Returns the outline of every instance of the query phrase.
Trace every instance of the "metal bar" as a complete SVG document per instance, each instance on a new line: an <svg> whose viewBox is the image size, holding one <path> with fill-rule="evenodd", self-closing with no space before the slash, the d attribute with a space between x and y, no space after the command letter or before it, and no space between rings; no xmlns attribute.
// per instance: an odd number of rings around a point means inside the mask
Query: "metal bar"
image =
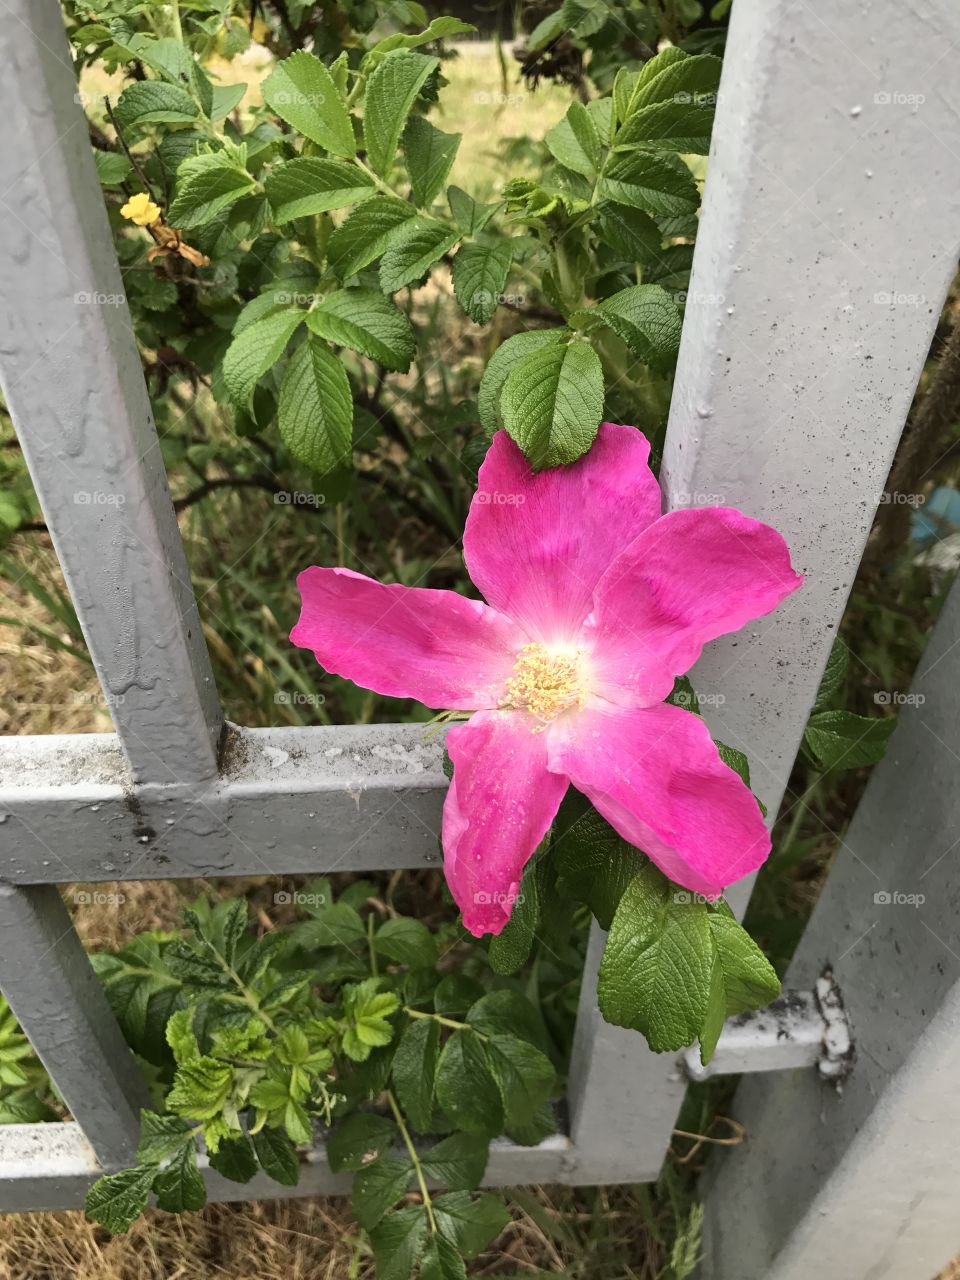
<svg viewBox="0 0 960 1280"><path fill-rule="evenodd" d="M729 504L772 524L784 534L807 583L768 619L710 645L691 676L714 735L749 755L754 789L775 817L956 262L960 237L960 194L954 145L959 85L942 77L919 111L910 95L924 94L931 70L960 38L960 12L946 0L927 0L906 10L892 0L829 9L782 0L736 0L731 21L661 475L669 507ZM624 1139L641 1143L655 1128L665 1149L680 1097L673 1062L597 1033L590 979L585 984L575 1062L574 1129L595 1145L598 1164ZM753 881L744 880L727 897L742 913ZM653 1129L629 1121L636 1106L654 1112Z"/></svg>
<svg viewBox="0 0 960 1280"><path fill-rule="evenodd" d="M128 1049L57 890L50 885L23 889L0 884L0 932L4 938L0 988L37 1053L105 1169L125 1167L135 1155L139 1130L139 1108L151 1106L150 1097L132 1054Z"/></svg>
<svg viewBox="0 0 960 1280"><path fill-rule="evenodd" d="M5 123L0 144L0 243L0 372L4 392L102 687L136 779L157 782L214 777L222 721L114 249L57 0L8 0L0 37L0 112Z"/></svg>
<svg viewBox="0 0 960 1280"><path fill-rule="evenodd" d="M956 1193L960 1177L960 1093L956 1086L957 1051L960 1044L960 883L957 834L960 829L960 582L953 587L882 763L876 767L787 976L792 985L807 985L826 962L834 971L856 1039L856 1065L840 1096L812 1073L746 1079L739 1088L732 1113L748 1128L749 1143L714 1165L706 1187L705 1275L712 1280L795 1280L815 1274L823 1280L868 1276L873 1280L908 1280L937 1273L957 1249Z"/></svg>
<svg viewBox="0 0 960 1280"><path fill-rule="evenodd" d="M438 864L441 807L447 783L442 770L442 733L427 738L423 724L232 730L225 743L222 777L214 784L130 788L115 734L0 738L0 877L20 884L102 880L308 873L342 869L384 869Z"/></svg>

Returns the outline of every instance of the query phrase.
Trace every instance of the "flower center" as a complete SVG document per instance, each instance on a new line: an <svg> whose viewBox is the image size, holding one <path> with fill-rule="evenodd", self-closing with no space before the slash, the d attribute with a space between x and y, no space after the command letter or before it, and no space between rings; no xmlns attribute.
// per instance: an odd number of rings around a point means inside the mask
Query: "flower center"
<svg viewBox="0 0 960 1280"><path fill-rule="evenodd" d="M540 729L570 707L583 708L586 692L584 687L580 650L552 652L542 644L534 642L524 646L517 655L513 674L506 684L506 695L500 705L527 710L544 723Z"/></svg>

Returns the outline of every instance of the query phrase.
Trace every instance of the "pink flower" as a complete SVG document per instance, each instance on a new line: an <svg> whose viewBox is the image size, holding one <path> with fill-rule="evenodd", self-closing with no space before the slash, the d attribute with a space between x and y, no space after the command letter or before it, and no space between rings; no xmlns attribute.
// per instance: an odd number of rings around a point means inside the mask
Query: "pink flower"
<svg viewBox="0 0 960 1280"><path fill-rule="evenodd" d="M685 509L662 515L660 489L648 466L649 444L637 429L606 423L589 452L571 465L536 473L504 431L498 432L482 466L463 537L467 569L488 604L445 591L386 585L346 569L310 567L297 577L303 605L290 640L313 651L325 669L385 695L415 698L431 707L477 712L446 735L455 773L445 801L442 832L446 876L467 928L475 935L500 932L509 917L524 867L549 828L571 782L626 840L642 849L672 881L711 898L764 862L771 845L757 802L737 774L722 762L702 718L663 701L710 640L770 611L803 581L791 568L787 546L777 531L728 507Z"/></svg>

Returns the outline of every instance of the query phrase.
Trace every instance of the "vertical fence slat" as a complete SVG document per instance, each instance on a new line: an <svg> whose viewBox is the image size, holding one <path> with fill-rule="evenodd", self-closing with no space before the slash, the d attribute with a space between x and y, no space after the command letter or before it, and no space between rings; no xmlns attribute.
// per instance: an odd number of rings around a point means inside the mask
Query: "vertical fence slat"
<svg viewBox="0 0 960 1280"><path fill-rule="evenodd" d="M947 0L929 0L907 11L894 0L824 10L789 0L738 0L733 10L662 470L668 506L731 505L781 530L807 583L773 615L711 645L691 675L714 735L749 754L754 788L775 817L956 262L960 235L960 185L956 161L957 91L946 60L960 33L960 17ZM681 1094L674 1061L596 1030L588 971L573 1062L573 1129L606 1160L619 1135L636 1146L638 1170L647 1166L646 1142L654 1133L665 1151ZM751 881L741 881L728 896L739 912L745 908ZM653 1112L651 1124L631 1124L631 1109ZM922 115L913 98L927 93ZM746 1277L734 1267L718 1277ZM936 93L930 78L939 60Z"/></svg>
<svg viewBox="0 0 960 1280"><path fill-rule="evenodd" d="M57 0L9 0L0 33L0 110L3 120L0 171L0 364L3 388L94 662L135 777L142 781L200 780L214 776L222 721L123 289Z"/></svg>
<svg viewBox="0 0 960 1280"><path fill-rule="evenodd" d="M960 1173L960 1092L956 1083L960 1044L960 852L960 582L953 587L883 760L875 770L787 976L787 986L811 986L825 965L832 966L853 1030L857 1062L840 1095L811 1071L748 1077L741 1084L732 1111L749 1133L744 1147L716 1161L707 1185L706 1275L716 1280L845 1280L853 1276L882 1280L914 1280L935 1275L960 1245L956 1204Z"/></svg>
<svg viewBox="0 0 960 1280"><path fill-rule="evenodd" d="M0 988L104 1168L117 1168L132 1163L138 1140L139 1108L152 1105L135 1060L124 1040L55 886L22 888L0 885L0 933L2 940Z"/></svg>

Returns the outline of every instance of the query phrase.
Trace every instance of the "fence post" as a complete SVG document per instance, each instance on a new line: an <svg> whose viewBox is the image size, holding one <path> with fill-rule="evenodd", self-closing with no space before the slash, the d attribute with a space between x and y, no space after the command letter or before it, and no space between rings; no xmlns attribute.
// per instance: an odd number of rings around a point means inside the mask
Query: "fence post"
<svg viewBox="0 0 960 1280"><path fill-rule="evenodd" d="M957 260L960 237L960 192L955 151L943 140L955 138L960 95L943 62L960 36L960 14L948 0L929 0L918 10L891 0L825 9L788 0L737 0L732 14L661 475L668 507L729 504L772 524L785 536L806 584L769 618L710 645L691 676L714 735L749 756L754 789L775 817ZM571 1076L573 1127L609 1161L611 1143L634 1144L642 1168L650 1128L668 1138L680 1096L674 1062L605 1032L595 1037L594 978L587 968ZM920 110L913 99L929 88L936 63L945 73ZM728 897L743 911L751 882L743 880ZM747 1280L732 1262L721 1280ZM598 959L603 936L595 929L590 954ZM742 1202L732 1220L741 1223L750 1206ZM651 1127L645 1111L660 1105Z"/></svg>

